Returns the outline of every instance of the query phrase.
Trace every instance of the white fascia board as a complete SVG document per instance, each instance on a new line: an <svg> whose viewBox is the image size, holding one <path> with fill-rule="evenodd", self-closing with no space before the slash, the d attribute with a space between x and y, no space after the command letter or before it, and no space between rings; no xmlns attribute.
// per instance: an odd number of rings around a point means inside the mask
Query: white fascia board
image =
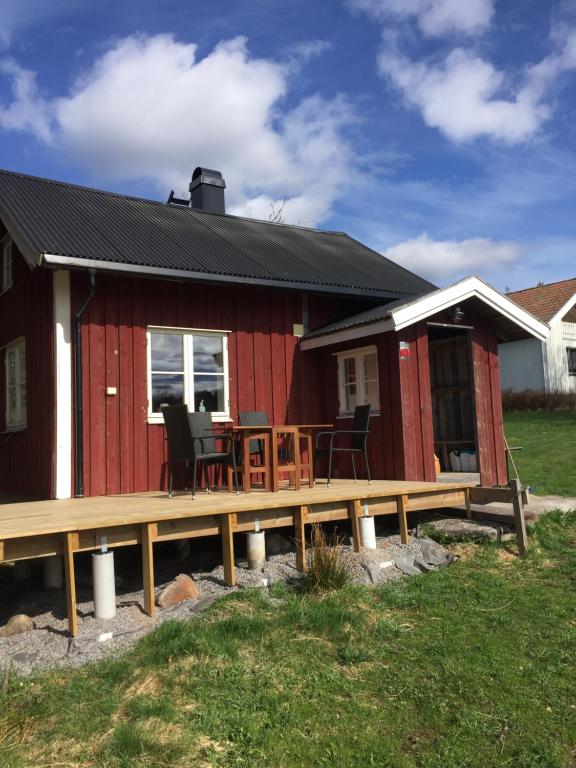
<svg viewBox="0 0 576 768"><path fill-rule="evenodd" d="M72 366L70 276L68 270L57 270L53 274L54 362L55 392L54 470L54 498L59 499L66 499L72 496Z"/></svg>
<svg viewBox="0 0 576 768"><path fill-rule="evenodd" d="M550 326L557 321L561 321L565 314L569 312L576 304L576 292L565 304L550 320L548 324Z"/></svg>
<svg viewBox="0 0 576 768"><path fill-rule="evenodd" d="M471 298L477 298L538 339L543 341L550 335L548 326L479 278L472 276L444 289L436 291L410 303L391 311L395 329L401 330L445 309Z"/></svg>
<svg viewBox="0 0 576 768"><path fill-rule="evenodd" d="M394 325L392 320L383 320L367 325L363 325L308 339L303 339L300 343L300 348L304 351L358 339L363 339L368 336L394 330Z"/></svg>

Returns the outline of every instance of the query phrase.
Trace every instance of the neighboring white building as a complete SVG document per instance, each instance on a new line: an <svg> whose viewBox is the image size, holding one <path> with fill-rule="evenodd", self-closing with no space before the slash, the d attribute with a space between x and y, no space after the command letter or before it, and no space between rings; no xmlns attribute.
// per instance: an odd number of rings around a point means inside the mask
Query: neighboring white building
<svg viewBox="0 0 576 768"><path fill-rule="evenodd" d="M576 278L559 282L526 289L508 294L509 298L550 326L550 337L543 342L534 339L508 342L499 345L502 390L524 391L529 389L550 392L576 392Z"/></svg>

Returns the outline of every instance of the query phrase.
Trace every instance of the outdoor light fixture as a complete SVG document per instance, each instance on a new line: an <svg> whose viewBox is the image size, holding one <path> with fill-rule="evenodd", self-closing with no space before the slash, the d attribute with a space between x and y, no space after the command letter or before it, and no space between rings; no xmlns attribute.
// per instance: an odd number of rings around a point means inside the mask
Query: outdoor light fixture
<svg viewBox="0 0 576 768"><path fill-rule="evenodd" d="M457 306L453 309L452 314L452 320L455 324L459 324L464 320L465 316L465 314L459 306Z"/></svg>

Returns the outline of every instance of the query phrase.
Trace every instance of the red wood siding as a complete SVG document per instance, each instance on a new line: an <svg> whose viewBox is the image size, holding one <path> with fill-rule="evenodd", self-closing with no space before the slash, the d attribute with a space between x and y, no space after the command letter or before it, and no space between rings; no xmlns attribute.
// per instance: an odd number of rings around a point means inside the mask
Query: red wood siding
<svg viewBox="0 0 576 768"><path fill-rule="evenodd" d="M489 486L505 484L507 480L503 424L502 401L496 335L490 325L479 320L474 323L472 334L472 349L479 460L482 484Z"/></svg>
<svg viewBox="0 0 576 768"><path fill-rule="evenodd" d="M236 421L240 410L266 410L276 423L307 421L324 418L323 395L317 382L316 357L304 358L298 350L298 338L293 335L293 324L302 322L302 298L300 294L245 287L217 287L97 275L95 296L86 312L83 329L85 495L99 495L145 491L165 487L166 440L163 426L147 422L147 380L146 331L149 326L159 326L229 330L230 413ZM87 289L87 275L74 273L72 282L73 310L79 305ZM336 301L310 297L312 309L330 317L330 307L338 307ZM117 387L117 396L106 396L106 387Z"/></svg>
<svg viewBox="0 0 576 768"><path fill-rule="evenodd" d="M40 269L31 270L13 245L13 287L0 296L0 493L29 497L51 498L53 489L54 409L53 314L53 297L52 272ZM27 402L27 427L23 431L5 433L5 411L6 407L4 346L19 337L25 337L26 343Z"/></svg>

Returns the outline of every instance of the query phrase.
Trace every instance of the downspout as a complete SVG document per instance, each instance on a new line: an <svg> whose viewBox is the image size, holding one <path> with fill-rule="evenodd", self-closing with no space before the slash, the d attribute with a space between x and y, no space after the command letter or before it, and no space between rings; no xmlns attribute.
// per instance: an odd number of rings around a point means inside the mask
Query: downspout
<svg viewBox="0 0 576 768"><path fill-rule="evenodd" d="M94 269L89 269L89 276L90 284L88 292L75 315L75 326L74 330L75 338L74 350L75 354L75 497L83 497L84 493L83 471L84 467L83 444L83 389L82 366L82 340L81 336L82 326L82 317L95 292L95 283L96 275Z"/></svg>

